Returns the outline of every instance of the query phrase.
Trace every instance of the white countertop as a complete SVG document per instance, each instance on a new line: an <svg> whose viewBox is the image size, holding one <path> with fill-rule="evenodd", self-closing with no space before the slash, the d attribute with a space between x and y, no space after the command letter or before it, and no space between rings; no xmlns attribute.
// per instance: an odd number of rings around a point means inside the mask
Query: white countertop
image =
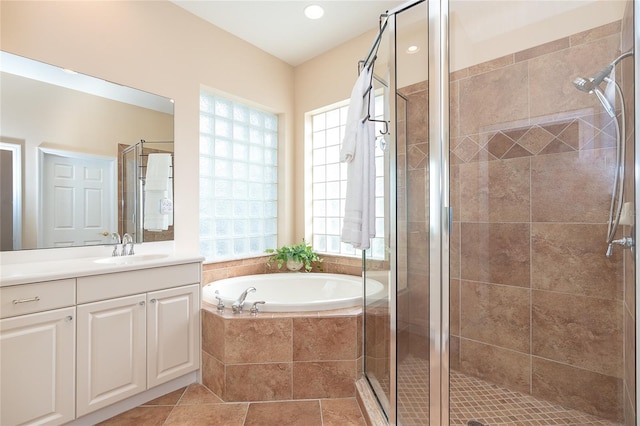
<svg viewBox="0 0 640 426"><path fill-rule="evenodd" d="M61 249L35 250L21 253L11 252L4 252L0 254L0 287L30 283L120 272L197 262L202 262L204 258L197 254L189 253L177 253L173 251L173 246L148 244L135 245L136 255L111 259L111 249L107 247L78 249ZM127 262L125 263L109 263L111 262Z"/></svg>

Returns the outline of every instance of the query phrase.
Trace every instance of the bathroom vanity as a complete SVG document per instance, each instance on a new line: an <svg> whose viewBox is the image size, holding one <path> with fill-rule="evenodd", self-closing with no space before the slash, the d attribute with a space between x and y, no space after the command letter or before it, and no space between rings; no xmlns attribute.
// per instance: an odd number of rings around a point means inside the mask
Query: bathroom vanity
<svg viewBox="0 0 640 426"><path fill-rule="evenodd" d="M86 258L33 263L7 264L3 261L0 300L1 425L32 424L58 425L78 419L79 425L93 413L113 409L113 404L138 397L133 406L173 389L161 387L170 383L174 389L184 385L184 377L198 370L200 365L200 303L201 257L156 254L128 256L119 258Z"/></svg>

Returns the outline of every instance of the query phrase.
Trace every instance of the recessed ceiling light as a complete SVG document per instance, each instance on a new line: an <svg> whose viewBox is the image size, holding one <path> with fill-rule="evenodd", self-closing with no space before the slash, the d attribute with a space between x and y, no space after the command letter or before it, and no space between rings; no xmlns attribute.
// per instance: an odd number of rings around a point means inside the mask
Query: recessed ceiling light
<svg viewBox="0 0 640 426"><path fill-rule="evenodd" d="M410 46L409 46L406 51L407 54L413 54L419 51L421 49L418 46L414 45Z"/></svg>
<svg viewBox="0 0 640 426"><path fill-rule="evenodd" d="M322 7L318 5L308 5L304 10L305 15L307 18L315 20L320 18L324 15L324 11Z"/></svg>

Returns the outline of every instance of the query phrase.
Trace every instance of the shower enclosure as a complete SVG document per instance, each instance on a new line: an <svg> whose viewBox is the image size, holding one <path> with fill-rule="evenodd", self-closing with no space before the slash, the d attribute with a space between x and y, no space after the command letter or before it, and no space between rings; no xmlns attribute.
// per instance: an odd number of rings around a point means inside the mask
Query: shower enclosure
<svg viewBox="0 0 640 426"><path fill-rule="evenodd" d="M376 75L388 83L387 111L391 132L385 163L389 293L386 299L365 300L365 377L390 425L560 424L633 425L637 424L635 222L636 201L635 98L636 55L634 1L428 1L413 1L386 13L377 55L371 55ZM365 277L381 271L371 271L365 261Z"/></svg>
<svg viewBox="0 0 640 426"><path fill-rule="evenodd" d="M150 231L144 227L145 191L145 181L148 158L149 154L169 154L173 157L174 147L174 141L152 141L140 140L140 142L130 146L120 145L118 168L119 182L119 234L123 236L126 232L131 235L136 243L173 240L173 225L169 226L167 230L158 230Z"/></svg>

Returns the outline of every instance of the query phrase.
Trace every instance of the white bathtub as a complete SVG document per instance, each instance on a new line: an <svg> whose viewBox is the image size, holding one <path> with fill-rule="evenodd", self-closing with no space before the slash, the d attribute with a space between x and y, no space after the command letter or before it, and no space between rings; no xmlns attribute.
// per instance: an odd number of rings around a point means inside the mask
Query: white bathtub
<svg viewBox="0 0 640 426"><path fill-rule="evenodd" d="M248 311L254 301L265 301L266 303L258 306L261 312L299 312L329 310L356 306L362 304L362 278L348 275L321 273L272 273L237 277L220 280L210 283L203 288L203 300L216 306L215 292L217 289L226 307L230 308L233 303L243 291L250 287L255 287L257 291L248 294L243 308ZM371 295L383 291L384 287L380 282L367 278L367 294Z"/></svg>

